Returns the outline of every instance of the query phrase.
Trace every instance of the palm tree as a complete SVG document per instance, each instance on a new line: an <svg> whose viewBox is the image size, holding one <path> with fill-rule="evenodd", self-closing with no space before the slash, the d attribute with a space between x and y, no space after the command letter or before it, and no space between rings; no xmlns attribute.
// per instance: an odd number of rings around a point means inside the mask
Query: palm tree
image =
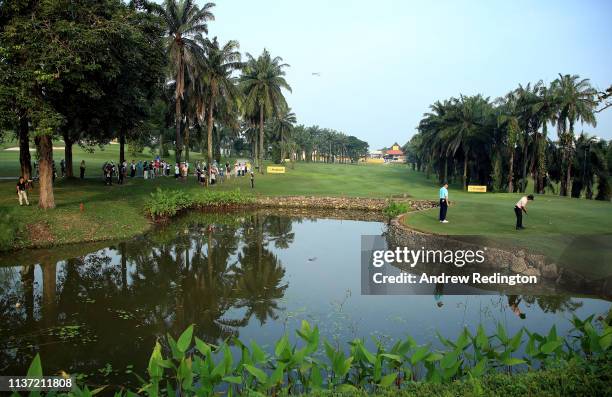
<svg viewBox="0 0 612 397"><path fill-rule="evenodd" d="M199 36L197 40L201 45L204 50L204 55L200 61L200 65L203 72L203 76L205 89L207 126L207 155L209 178L213 156L213 125L215 112L221 106L226 106L228 102L236 102L239 94L236 84L236 80L231 74L242 67L241 56L238 50L239 46L239 42L232 40L228 41L225 45L220 46L215 36L212 41Z"/></svg>
<svg viewBox="0 0 612 397"><path fill-rule="evenodd" d="M509 169L507 191L511 194L514 190L514 157L519 130L518 111L517 113L516 97L514 92L509 92L502 100L500 114L498 117L498 127L499 127L505 130L508 150L509 154L508 167Z"/></svg>
<svg viewBox="0 0 612 397"><path fill-rule="evenodd" d="M259 145L258 164L260 172L263 173L264 135L264 125L265 119L278 114L288 107L284 96L282 92L283 88L291 92L291 88L284 78L285 73L283 69L289 65L282 63L282 58L278 57L273 58L268 51L264 49L263 53L256 59L251 55L247 53L248 60L244 69L240 80L244 96L244 104L245 112L249 115L257 114L259 117Z"/></svg>
<svg viewBox="0 0 612 397"><path fill-rule="evenodd" d="M536 171L537 176L535 189L538 194L543 194L545 186L544 177L546 173L546 151L548 135L548 123L555 124L558 111L558 99L554 94L554 90L542 84L539 89L539 94L534 106L534 110L542 126L542 134L536 133L537 166Z"/></svg>
<svg viewBox="0 0 612 397"><path fill-rule="evenodd" d="M207 22L215 19L211 11L215 4L207 3L200 8L191 0L164 0L163 7L152 3L151 8L164 20L166 27L166 49L175 83L175 115L176 125L175 148L176 161L180 163L182 151L181 126L182 117L181 108L181 102L185 89L185 72L192 75L196 60L201 50L194 39L197 34L208 33Z"/></svg>
<svg viewBox="0 0 612 397"><path fill-rule="evenodd" d="M296 122L296 118L295 113L292 112L290 107L282 110L275 120L275 124L274 126L277 133L278 133L281 151L281 162L283 162L285 158L286 139L292 130Z"/></svg>
<svg viewBox="0 0 612 397"><path fill-rule="evenodd" d="M486 119L491 109L491 105L488 98L484 98L480 95L467 97L461 96L459 100L454 101L454 108L449 117L448 125L444 130L443 140L447 143L447 155L451 155L454 157L460 148L463 153L463 176L462 178L464 190L467 190L467 184L468 164L470 155L480 147L480 143L486 135L485 130Z"/></svg>
<svg viewBox="0 0 612 397"><path fill-rule="evenodd" d="M589 79L582 79L577 75L563 75L559 74L559 78L553 82L555 93L559 100L559 105L557 119L557 125L558 133L563 153L562 160L563 164L560 195L567 196L571 185L571 169L573 162L574 126L577 121L594 126L596 125L595 110L597 103L596 98L597 92L590 84Z"/></svg>

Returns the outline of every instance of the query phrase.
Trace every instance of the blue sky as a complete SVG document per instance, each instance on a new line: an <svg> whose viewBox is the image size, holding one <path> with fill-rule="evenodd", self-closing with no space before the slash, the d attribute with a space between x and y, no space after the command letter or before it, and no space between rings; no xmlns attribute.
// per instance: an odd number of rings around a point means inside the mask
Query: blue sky
<svg viewBox="0 0 612 397"><path fill-rule="evenodd" d="M336 129L368 141L372 149L387 146L396 141L403 144L412 136L422 115L435 100L463 94L481 94L495 98L522 84L543 80L550 83L560 73L578 74L589 79L596 88L603 89L612 83L612 1L396 1L300 0L218 0L214 12L217 20L209 24L209 33L224 42L230 39L239 40L242 51L257 55L265 48L291 65L287 70L287 79L294 91L286 97L300 123ZM612 139L612 108L598 114L598 127L577 126L577 132L584 131Z"/></svg>

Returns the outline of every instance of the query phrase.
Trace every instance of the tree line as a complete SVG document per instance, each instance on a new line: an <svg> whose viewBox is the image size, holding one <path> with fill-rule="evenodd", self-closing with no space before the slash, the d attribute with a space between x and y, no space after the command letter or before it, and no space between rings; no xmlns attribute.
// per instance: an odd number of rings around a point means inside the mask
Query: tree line
<svg viewBox="0 0 612 397"><path fill-rule="evenodd" d="M465 190L468 184L487 185L492 191L525 192L531 179L535 193L543 194L547 191L558 192L561 196L584 197L588 199L611 200L610 171L612 164L612 142L582 132L577 136L577 125L595 126L597 113L608 107L611 88L599 93L588 80L577 75L561 74L551 84L545 84L542 80L534 84L521 85L504 96L494 100L480 95L452 97L432 104L419 123L417 132L404 147L410 163L428 175L435 173L440 181L460 180ZM550 133L550 129L556 130L556 140Z"/></svg>
<svg viewBox="0 0 612 397"><path fill-rule="evenodd" d="M170 156L169 148L173 149L176 162L189 161L190 150L197 150L206 155L208 162L220 161L222 148L239 153L248 152L261 173L263 158L307 160L320 159L339 161L365 154L366 143L343 133L311 127L295 127L296 119L284 96L292 89L285 79L285 71L288 65L265 49L257 56L240 54L238 41L223 42L208 35L208 23L214 20L214 3L207 3L200 7L191 0L165 0L161 5L143 0L60 0L51 2L38 0L16 0L0 4L0 139L14 137L19 141L21 174L28 179L32 176L30 144L35 146L39 164L39 207L52 209L55 205L52 182L53 141L63 139L67 177L73 177L72 151L75 144L89 151L117 139L120 146L119 162L124 162L126 145L135 153L149 147L162 156Z"/></svg>

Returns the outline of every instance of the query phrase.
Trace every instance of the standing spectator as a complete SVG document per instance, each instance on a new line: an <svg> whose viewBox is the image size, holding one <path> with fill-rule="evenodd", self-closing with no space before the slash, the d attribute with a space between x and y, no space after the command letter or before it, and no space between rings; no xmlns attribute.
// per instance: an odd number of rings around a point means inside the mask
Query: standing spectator
<svg viewBox="0 0 612 397"><path fill-rule="evenodd" d="M104 171L105 180L105 184L108 186L111 186L112 184L112 165L110 164L106 164Z"/></svg>
<svg viewBox="0 0 612 397"><path fill-rule="evenodd" d="M132 160L130 166L130 177L133 178L135 177L136 173L136 164L134 160Z"/></svg>
<svg viewBox="0 0 612 397"><path fill-rule="evenodd" d="M28 199L26 190L27 186L27 182L23 176L19 178L19 179L16 186L19 204L21 206L23 205L23 201L25 201L26 205L30 206Z"/></svg>
<svg viewBox="0 0 612 397"><path fill-rule="evenodd" d="M148 169L148 165L147 161L144 161L143 166L143 175L145 180L148 179L148 175L149 173Z"/></svg>
<svg viewBox="0 0 612 397"><path fill-rule="evenodd" d="M250 179L252 190L254 187L254 174L252 170L250 173Z"/></svg>
<svg viewBox="0 0 612 397"><path fill-rule="evenodd" d="M137 176L140 177L143 175L143 167L142 162L140 159L137 164Z"/></svg>
<svg viewBox="0 0 612 397"><path fill-rule="evenodd" d="M440 205L439 220L442 223L448 223L448 220L446 220L446 216L448 207L448 184L446 181L440 189L439 192Z"/></svg>
<svg viewBox="0 0 612 397"><path fill-rule="evenodd" d="M85 162L83 159L80 164L80 179L84 179L86 166L85 167Z"/></svg>
<svg viewBox="0 0 612 397"><path fill-rule="evenodd" d="M62 178L65 177L66 173L66 164L65 159L62 159L60 162L60 169Z"/></svg>
<svg viewBox="0 0 612 397"><path fill-rule="evenodd" d="M121 162L123 163L120 163L118 173L118 184L123 184L125 172L125 162Z"/></svg>
<svg viewBox="0 0 612 397"><path fill-rule="evenodd" d="M176 163L175 165L175 169L174 173L175 175L175 179L178 179L180 175L180 172L179 163Z"/></svg>
<svg viewBox="0 0 612 397"><path fill-rule="evenodd" d="M56 176L57 178L56 165L54 159L52 162L52 182L55 182Z"/></svg>

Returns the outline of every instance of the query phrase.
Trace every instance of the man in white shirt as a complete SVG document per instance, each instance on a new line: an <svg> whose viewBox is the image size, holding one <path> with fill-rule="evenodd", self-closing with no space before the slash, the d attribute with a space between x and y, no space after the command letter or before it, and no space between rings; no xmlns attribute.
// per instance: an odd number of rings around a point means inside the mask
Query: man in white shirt
<svg viewBox="0 0 612 397"><path fill-rule="evenodd" d="M533 201L535 196L531 195L527 195L529 196L523 196L516 204L514 208L514 210L516 217L516 230L520 230L524 228L522 224L522 212L528 213L526 208L528 203L528 201Z"/></svg>

